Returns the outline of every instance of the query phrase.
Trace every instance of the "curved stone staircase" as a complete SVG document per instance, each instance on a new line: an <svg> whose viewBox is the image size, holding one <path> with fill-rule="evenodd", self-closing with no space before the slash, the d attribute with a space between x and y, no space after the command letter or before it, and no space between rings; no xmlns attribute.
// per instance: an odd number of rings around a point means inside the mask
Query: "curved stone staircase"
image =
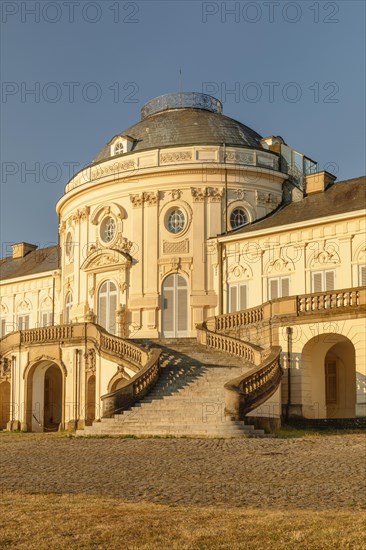
<svg viewBox="0 0 366 550"><path fill-rule="evenodd" d="M160 364L160 377L147 396L130 408L110 418L104 418L100 421L95 421L93 425L77 432L78 435L106 435L179 436L230 437L263 435L263 430L257 430L250 426L225 415L225 390L224 386L227 381L242 375L254 366L248 361L209 349L197 343L197 339L185 338L186 339L154 340L142 340L134 341L149 347L157 347L161 349Z"/></svg>

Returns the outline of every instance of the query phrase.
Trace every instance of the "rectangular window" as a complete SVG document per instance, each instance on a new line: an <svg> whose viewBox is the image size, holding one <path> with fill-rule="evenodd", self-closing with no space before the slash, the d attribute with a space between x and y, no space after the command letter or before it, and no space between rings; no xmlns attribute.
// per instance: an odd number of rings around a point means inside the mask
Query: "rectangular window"
<svg viewBox="0 0 366 550"><path fill-rule="evenodd" d="M366 265L361 265L363 266L359 266L359 286L366 286Z"/></svg>
<svg viewBox="0 0 366 550"><path fill-rule="evenodd" d="M0 328L0 338L2 338L6 333L6 321L5 319L1 319Z"/></svg>
<svg viewBox="0 0 366 550"><path fill-rule="evenodd" d="M325 271L314 272L312 275L312 291L316 293L330 291L335 289L335 270L323 270Z"/></svg>
<svg viewBox="0 0 366 550"><path fill-rule="evenodd" d="M50 311L46 312L42 312L41 315L41 326L43 327L52 326L53 322L52 321L52 312Z"/></svg>
<svg viewBox="0 0 366 550"><path fill-rule="evenodd" d="M228 294L229 298L228 309L229 312L234 312L242 310L247 309L247 284L238 283L236 284L230 284L228 288Z"/></svg>
<svg viewBox="0 0 366 550"><path fill-rule="evenodd" d="M274 278L268 278L268 299L273 300L277 298L285 297L290 295L290 277L278 277Z"/></svg>
<svg viewBox="0 0 366 550"><path fill-rule="evenodd" d="M18 315L17 318L17 330L25 330L29 329L29 315Z"/></svg>
<svg viewBox="0 0 366 550"><path fill-rule="evenodd" d="M336 361L330 361L325 363L326 392L326 404L333 404L337 402L337 374Z"/></svg>

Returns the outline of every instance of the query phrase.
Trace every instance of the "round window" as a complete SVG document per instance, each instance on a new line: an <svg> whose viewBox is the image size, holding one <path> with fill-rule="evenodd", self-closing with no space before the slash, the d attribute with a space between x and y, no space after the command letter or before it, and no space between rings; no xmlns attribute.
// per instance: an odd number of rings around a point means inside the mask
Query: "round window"
<svg viewBox="0 0 366 550"><path fill-rule="evenodd" d="M180 233L184 228L185 226L185 216L182 210L177 208L173 210L172 210L168 213L167 220L167 227L170 232L176 234Z"/></svg>
<svg viewBox="0 0 366 550"><path fill-rule="evenodd" d="M108 243L112 241L116 233L116 223L113 217L109 216L107 216L102 222L101 224L100 235L103 242Z"/></svg>
<svg viewBox="0 0 366 550"><path fill-rule="evenodd" d="M72 234L70 233L69 232L66 239L65 248L66 257L71 261L71 260L73 256L73 243Z"/></svg>
<svg viewBox="0 0 366 550"><path fill-rule="evenodd" d="M230 218L230 223L233 230L242 226L248 222L248 217L244 209L242 208L235 208L231 213Z"/></svg>

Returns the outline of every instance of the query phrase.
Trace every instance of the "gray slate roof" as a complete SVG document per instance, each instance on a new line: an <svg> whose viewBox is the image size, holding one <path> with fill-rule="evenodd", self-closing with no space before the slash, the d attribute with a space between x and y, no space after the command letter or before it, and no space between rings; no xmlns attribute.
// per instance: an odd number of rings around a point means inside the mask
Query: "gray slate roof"
<svg viewBox="0 0 366 550"><path fill-rule="evenodd" d="M37 249L28 253L22 258L13 259L12 257L7 257L0 260L0 280L4 280L36 274L54 270L59 268L60 251L58 246L52 246L41 249Z"/></svg>
<svg viewBox="0 0 366 550"><path fill-rule="evenodd" d="M263 149L260 142L261 136L255 131L230 117L204 110L184 108L159 112L144 119L138 123L122 131L120 135L128 135L136 140L131 152L136 152L154 148L175 147L175 146L212 144L219 145L225 143L229 146L247 146ZM98 153L93 162L99 162L110 157L110 142Z"/></svg>
<svg viewBox="0 0 366 550"><path fill-rule="evenodd" d="M265 217L240 229L229 232L230 235L241 235L256 231L274 228L279 226L307 221L315 220L319 218L355 211L366 208L366 176L362 176L357 178L341 181L332 185L322 192L312 194L297 202L293 202L286 205L280 205L276 210Z"/></svg>

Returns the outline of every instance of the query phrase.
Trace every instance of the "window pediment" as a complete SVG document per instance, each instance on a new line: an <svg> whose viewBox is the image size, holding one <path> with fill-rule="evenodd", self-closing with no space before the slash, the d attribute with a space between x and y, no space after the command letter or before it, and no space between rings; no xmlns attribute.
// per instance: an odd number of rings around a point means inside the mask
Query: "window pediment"
<svg viewBox="0 0 366 550"><path fill-rule="evenodd" d="M101 250L97 250L92 252L84 262L81 267L82 270L86 272L91 272L104 271L110 269L125 267L125 268L130 267L132 261L131 256L127 253L112 249L106 250Z"/></svg>

